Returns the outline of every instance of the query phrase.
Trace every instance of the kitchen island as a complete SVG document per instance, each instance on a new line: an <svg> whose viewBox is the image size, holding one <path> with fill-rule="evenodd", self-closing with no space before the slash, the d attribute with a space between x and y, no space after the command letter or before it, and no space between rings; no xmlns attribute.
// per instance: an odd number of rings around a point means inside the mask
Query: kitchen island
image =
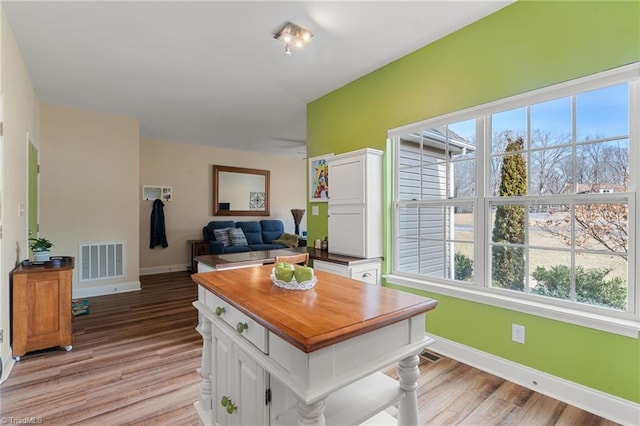
<svg viewBox="0 0 640 426"><path fill-rule="evenodd" d="M199 311L198 330L203 337L200 399L194 404L203 424L238 425L328 425L359 424L369 421L390 406L399 403L397 423L403 425L419 425L416 391L417 386L419 353L433 341L424 335L426 313L436 307L437 301L391 289L367 284L345 277L316 270L318 281L315 287L306 291L285 290L273 285L270 277L272 265L238 269L193 274L193 279L199 286L198 300L193 304ZM396 381L379 371L397 361L400 380Z"/></svg>

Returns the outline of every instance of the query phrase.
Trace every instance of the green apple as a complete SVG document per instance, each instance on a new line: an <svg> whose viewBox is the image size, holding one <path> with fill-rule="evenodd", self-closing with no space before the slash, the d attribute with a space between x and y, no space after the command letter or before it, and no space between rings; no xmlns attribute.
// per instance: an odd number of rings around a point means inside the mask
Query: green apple
<svg viewBox="0 0 640 426"><path fill-rule="evenodd" d="M278 280L286 282L290 282L294 275L293 265L286 263L281 263L276 266L275 271L275 276ZM290 269L287 265L291 265Z"/></svg>
<svg viewBox="0 0 640 426"><path fill-rule="evenodd" d="M313 268L305 266L303 266L295 269L294 274L295 277L297 282L299 283L312 280L313 276L314 276L314 272Z"/></svg>
<svg viewBox="0 0 640 426"><path fill-rule="evenodd" d="M278 263L276 266L276 267L285 268L293 271L295 269L295 265L287 262L282 262L284 263Z"/></svg>

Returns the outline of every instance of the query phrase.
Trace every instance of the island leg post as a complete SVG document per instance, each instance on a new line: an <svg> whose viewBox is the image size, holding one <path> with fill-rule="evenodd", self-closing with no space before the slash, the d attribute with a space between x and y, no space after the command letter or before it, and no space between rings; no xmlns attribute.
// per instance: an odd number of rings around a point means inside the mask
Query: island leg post
<svg viewBox="0 0 640 426"><path fill-rule="evenodd" d="M306 404L299 400L297 406L298 418L297 426L326 426L324 414L325 404L325 400L320 400L310 404Z"/></svg>
<svg viewBox="0 0 640 426"><path fill-rule="evenodd" d="M420 374L418 366L419 362L419 355L413 355L401 360L398 365L398 370L400 386L406 393L405 397L399 402L398 421L398 426L410 426L419 424L419 416L416 391Z"/></svg>
<svg viewBox="0 0 640 426"><path fill-rule="evenodd" d="M200 319L199 331L203 338L203 345L201 369L200 374L201 378L200 395L200 400L203 408L208 411L211 411L213 406L212 399L211 366L212 340L212 329L210 320L206 318L203 314Z"/></svg>

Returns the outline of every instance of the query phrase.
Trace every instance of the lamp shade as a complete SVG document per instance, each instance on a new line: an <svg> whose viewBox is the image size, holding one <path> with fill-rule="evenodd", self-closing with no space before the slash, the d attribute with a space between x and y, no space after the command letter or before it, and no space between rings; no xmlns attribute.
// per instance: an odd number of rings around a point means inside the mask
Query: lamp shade
<svg viewBox="0 0 640 426"><path fill-rule="evenodd" d="M304 215L305 211L305 209L291 209L291 212L294 220L295 228L295 234L299 235L299 226Z"/></svg>

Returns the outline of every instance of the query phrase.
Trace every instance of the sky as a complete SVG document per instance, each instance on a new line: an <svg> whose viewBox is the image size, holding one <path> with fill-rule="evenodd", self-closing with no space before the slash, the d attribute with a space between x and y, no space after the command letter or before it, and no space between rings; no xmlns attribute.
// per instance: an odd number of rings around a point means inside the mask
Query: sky
<svg viewBox="0 0 640 426"><path fill-rule="evenodd" d="M592 139L602 137L627 136L629 132L629 83L625 83L575 95L576 109L576 140L581 141L587 138ZM539 129L542 133L553 135L559 140L565 141L572 133L572 97L565 97L532 105L530 108L531 130ZM515 109L493 114L491 123L493 135L509 129L518 135L526 135L526 106ZM459 135L471 141L475 140L475 120L469 120L449 125L451 129Z"/></svg>

